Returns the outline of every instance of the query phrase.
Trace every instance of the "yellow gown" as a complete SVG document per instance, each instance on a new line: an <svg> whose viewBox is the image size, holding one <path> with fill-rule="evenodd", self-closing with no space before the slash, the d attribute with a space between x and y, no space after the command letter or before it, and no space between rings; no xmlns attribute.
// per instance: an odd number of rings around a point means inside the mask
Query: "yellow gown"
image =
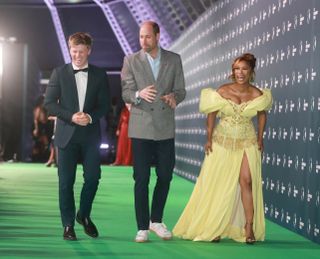
<svg viewBox="0 0 320 259"><path fill-rule="evenodd" d="M220 96L214 89L208 88L202 90L200 101L200 112L207 114L218 110L217 117L221 117L213 132L212 141L212 152L205 156L200 173L191 196L183 212L173 230L173 234L178 237L195 241L210 241L219 236L222 238L230 238L239 242L245 242L245 229L244 231L245 220L244 211L241 199L239 181L240 167L245 153L248 160L251 174L254 211L253 229L256 240L263 241L265 236L265 230L264 209L262 189L261 166L261 153L258 149L256 132L251 119L260 111L271 109L272 101L271 91L267 89L262 90L262 95L250 101L239 104L237 104Z"/></svg>

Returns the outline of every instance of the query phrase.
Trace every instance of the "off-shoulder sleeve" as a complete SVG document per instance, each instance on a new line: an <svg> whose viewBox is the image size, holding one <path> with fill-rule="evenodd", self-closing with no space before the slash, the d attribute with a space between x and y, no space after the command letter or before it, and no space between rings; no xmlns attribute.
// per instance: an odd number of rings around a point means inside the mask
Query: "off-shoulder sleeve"
<svg viewBox="0 0 320 259"><path fill-rule="evenodd" d="M244 112L245 115L253 115L257 113L255 112L262 111L267 111L271 109L272 105L272 97L271 90L269 89L262 89L263 94L255 99L249 103Z"/></svg>
<svg viewBox="0 0 320 259"><path fill-rule="evenodd" d="M210 88L206 88L201 91L199 109L201 113L203 113L207 114L212 112L220 110L226 103L226 102L214 89Z"/></svg>
<svg viewBox="0 0 320 259"><path fill-rule="evenodd" d="M260 111L267 111L271 109L272 105L272 97L271 90L269 89L264 89L262 90L263 94L261 97L261 101L260 99L257 103L257 110Z"/></svg>

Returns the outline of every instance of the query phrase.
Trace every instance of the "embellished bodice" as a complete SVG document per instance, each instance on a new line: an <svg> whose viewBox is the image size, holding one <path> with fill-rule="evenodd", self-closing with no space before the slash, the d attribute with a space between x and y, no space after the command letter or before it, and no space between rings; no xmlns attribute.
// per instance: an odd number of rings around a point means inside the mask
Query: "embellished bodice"
<svg viewBox="0 0 320 259"><path fill-rule="evenodd" d="M208 88L202 90L200 101L200 111L207 114L218 110L217 118L218 116L220 119L214 130L212 138L214 143L216 143L226 148L234 150L243 149L248 147L257 143L257 139L254 126L251 119L258 113L256 112L270 109L272 104L271 90L262 90L263 94L260 96L250 101L237 104L230 100L228 100L219 95L215 90Z"/></svg>

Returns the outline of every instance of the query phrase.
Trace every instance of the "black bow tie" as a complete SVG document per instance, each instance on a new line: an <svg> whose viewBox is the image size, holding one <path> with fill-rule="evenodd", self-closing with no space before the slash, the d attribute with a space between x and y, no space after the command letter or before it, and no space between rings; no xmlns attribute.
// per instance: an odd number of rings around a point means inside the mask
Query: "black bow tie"
<svg viewBox="0 0 320 259"><path fill-rule="evenodd" d="M80 69L76 70L76 69L73 70L74 74L78 73L79 72L88 72L88 67L86 68Z"/></svg>

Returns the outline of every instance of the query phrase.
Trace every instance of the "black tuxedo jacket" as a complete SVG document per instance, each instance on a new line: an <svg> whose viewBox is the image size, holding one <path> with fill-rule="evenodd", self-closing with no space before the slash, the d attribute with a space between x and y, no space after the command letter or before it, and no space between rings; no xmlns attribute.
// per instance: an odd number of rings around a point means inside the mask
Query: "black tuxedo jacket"
<svg viewBox="0 0 320 259"><path fill-rule="evenodd" d="M72 115L79 111L79 106L77 88L72 66L71 64L67 64L55 69L52 74L46 91L44 104L50 115L57 116L57 121L55 135L55 145L60 148L64 148L69 142L75 131L76 127L82 127L72 123ZM83 111L91 116L92 120L92 124L85 125L86 138L90 138L94 141L100 141L101 136L99 119L107 113L110 105L110 98L108 81L105 71L93 65L89 65L88 70L88 80L84 106Z"/></svg>

